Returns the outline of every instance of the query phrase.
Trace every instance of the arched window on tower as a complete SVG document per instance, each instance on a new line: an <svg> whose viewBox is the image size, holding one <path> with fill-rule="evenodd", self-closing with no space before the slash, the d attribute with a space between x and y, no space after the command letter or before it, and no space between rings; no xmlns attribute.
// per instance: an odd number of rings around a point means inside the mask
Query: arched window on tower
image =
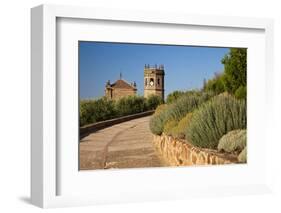
<svg viewBox="0 0 281 213"><path fill-rule="evenodd" d="M157 84L159 87L160 83L160 78L158 78L157 80Z"/></svg>
<svg viewBox="0 0 281 213"><path fill-rule="evenodd" d="M150 83L149 81L150 86L154 86L154 79L152 78L150 78Z"/></svg>
<svg viewBox="0 0 281 213"><path fill-rule="evenodd" d="M145 86L147 86L147 78L145 78Z"/></svg>

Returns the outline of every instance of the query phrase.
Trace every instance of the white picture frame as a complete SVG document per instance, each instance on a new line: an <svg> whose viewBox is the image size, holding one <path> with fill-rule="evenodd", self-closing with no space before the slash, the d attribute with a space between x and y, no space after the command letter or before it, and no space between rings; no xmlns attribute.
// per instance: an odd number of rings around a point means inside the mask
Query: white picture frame
<svg viewBox="0 0 281 213"><path fill-rule="evenodd" d="M31 198L32 203L43 208L52 207L87 205L102 203L133 202L148 200L162 200L204 196L244 194L271 192L270 149L269 135L272 116L271 112L273 102L271 93L273 78L273 21L269 19L264 19L233 17L223 17L166 13L156 13L145 11L133 11L67 6L42 5L31 9L31 55L32 59L31 66L32 97L31 110ZM58 89L61 81L57 77L58 63L57 59L58 43L57 39L58 33L58 22L61 18L72 20L76 19L85 20L115 21L121 23L139 23L159 25L168 28L179 27L192 26L214 30L219 29L228 31L241 30L262 32L262 36L259 41L264 41L264 53L260 53L262 66L259 79L248 79L251 83L255 80L265 83L259 88L253 83L252 90L257 89L261 94L263 102L257 112L268 111L262 116L263 126L256 127L267 129L260 136L265 140L258 146L264 146L267 151L263 156L264 162L260 169L254 165L253 176L263 173L263 177L250 184L250 180L240 181L229 184L229 182L219 182L214 185L202 184L196 181L192 183L192 187L186 183L178 185L167 183L167 178L173 179L177 177L182 180L186 177L187 168L173 169L174 175L164 178L156 187L150 186L153 190L147 194L145 183L136 184L134 190L134 183L129 184L129 178L137 176L149 177L171 173L172 169L157 170L157 174L151 169L126 172L106 171L106 175L84 173L82 179L86 181L94 175L101 180L109 181L114 179L113 174L128 183L127 189L119 191L107 189L103 194L96 185L96 194L85 193L86 188L79 193L60 193L60 186L64 180L59 175L64 169L66 164L60 164L60 152L64 147L57 146L58 133L57 128L58 116ZM216 175L220 173L223 175L228 169L230 173L240 169L237 165L234 169L225 168L221 170L213 167L199 168L196 172L192 169L188 171L193 173L193 180L207 172L215 171ZM75 187L78 183L70 182L65 186L69 187L73 186L69 190L77 191L83 185ZM254 110L254 103L250 105L250 110ZM250 125L255 125L254 120L250 120ZM249 167L244 167L242 172L246 172ZM212 40L210 36L210 41L206 41L205 45ZM198 45L202 45L199 40ZM140 187L144 188L143 192Z"/></svg>

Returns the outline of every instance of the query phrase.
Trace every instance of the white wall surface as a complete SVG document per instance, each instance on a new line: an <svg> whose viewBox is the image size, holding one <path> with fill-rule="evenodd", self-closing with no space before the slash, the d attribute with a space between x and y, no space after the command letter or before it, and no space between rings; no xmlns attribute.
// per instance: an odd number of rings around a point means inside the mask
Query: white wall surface
<svg viewBox="0 0 281 213"><path fill-rule="evenodd" d="M63 211L74 212L80 211L87 212L173 212L177 211L184 212L280 212L281 208L281 167L279 163L281 159L281 139L280 135L281 125L281 28L281 17L279 1L269 0L254 1L236 0L204 0L189 1L172 0L168 1L160 0L141 0L137 1L113 0L82 0L78 1L70 0L43 1L33 0L7 0L1 2L0 13L0 24L1 28L0 37L0 63L1 67L0 88L1 95L0 114L1 133L0 160L1 167L0 182L0 212L36 212L41 210L29 204L30 176L30 55L30 8L43 3L47 3L118 8L174 12L182 12L194 14L207 14L275 18L275 41L274 45L275 61L275 89L273 93L275 100L275 133L272 137L272 169L274 169L274 193L269 195L216 198L206 198L165 202L111 205L105 206L80 207L68 209L52 209L46 211L59 212Z"/></svg>

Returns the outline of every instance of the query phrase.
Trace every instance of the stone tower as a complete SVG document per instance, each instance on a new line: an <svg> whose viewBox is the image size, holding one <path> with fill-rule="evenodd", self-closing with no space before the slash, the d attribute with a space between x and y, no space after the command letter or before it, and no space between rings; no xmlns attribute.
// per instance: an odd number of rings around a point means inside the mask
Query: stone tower
<svg viewBox="0 0 281 213"><path fill-rule="evenodd" d="M165 76L164 70L164 66L162 65L158 66L156 65L151 67L150 65L145 65L144 70L144 96L145 98L151 95L157 95L161 97L164 101L164 74Z"/></svg>

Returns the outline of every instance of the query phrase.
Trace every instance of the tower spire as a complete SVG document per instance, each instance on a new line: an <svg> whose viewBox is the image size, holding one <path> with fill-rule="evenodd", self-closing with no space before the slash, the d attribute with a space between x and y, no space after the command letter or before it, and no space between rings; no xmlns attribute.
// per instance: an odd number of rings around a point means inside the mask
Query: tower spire
<svg viewBox="0 0 281 213"><path fill-rule="evenodd" d="M120 81L122 78L122 72L120 72Z"/></svg>

